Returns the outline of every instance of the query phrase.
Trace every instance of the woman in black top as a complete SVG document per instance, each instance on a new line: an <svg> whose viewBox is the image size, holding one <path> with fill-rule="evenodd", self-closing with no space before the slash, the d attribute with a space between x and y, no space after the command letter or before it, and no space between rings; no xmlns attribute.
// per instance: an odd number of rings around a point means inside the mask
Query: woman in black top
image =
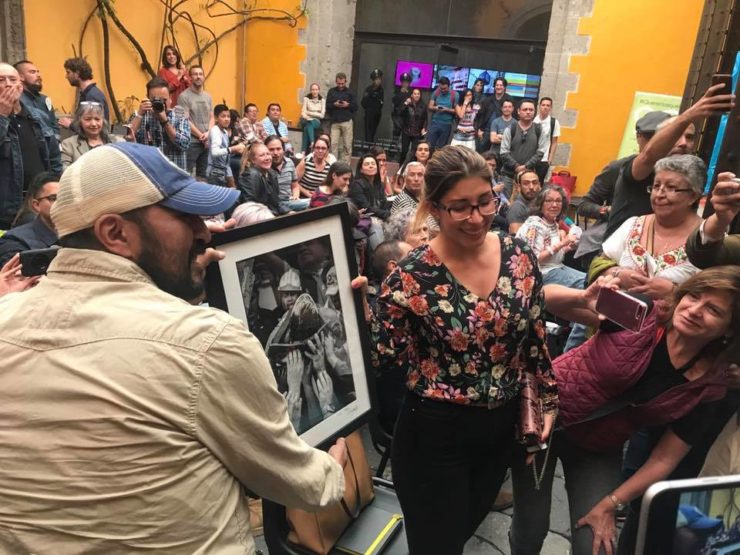
<svg viewBox="0 0 740 555"><path fill-rule="evenodd" d="M249 167L244 170L239 178L238 185L241 192L241 203L254 202L266 206L275 216L279 215L279 187L276 174L272 167L272 157L267 147L262 143L254 143L249 150Z"/></svg>
<svg viewBox="0 0 740 555"><path fill-rule="evenodd" d="M402 126L401 147L400 159L401 163L405 162L411 143L415 145L420 140L424 133L427 119L427 111L425 103L422 100L421 90L417 88L412 90L410 97L404 101L404 105L401 111Z"/></svg>
<svg viewBox="0 0 740 555"><path fill-rule="evenodd" d="M359 209L364 210L366 214L377 217L382 220L386 220L390 214L390 207L384 193L384 188L379 175L379 165L375 157L369 154L365 154L358 162L354 179L350 186L349 193L350 199L357 205Z"/></svg>

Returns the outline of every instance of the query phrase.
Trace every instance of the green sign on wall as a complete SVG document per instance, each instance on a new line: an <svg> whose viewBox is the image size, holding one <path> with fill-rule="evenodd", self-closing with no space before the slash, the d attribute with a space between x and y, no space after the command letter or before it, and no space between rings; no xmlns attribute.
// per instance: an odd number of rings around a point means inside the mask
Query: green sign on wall
<svg viewBox="0 0 740 555"><path fill-rule="evenodd" d="M679 111L681 101L681 97L677 96L643 92L636 91L632 107L625 128L619 152L617 158L621 158L638 152L638 148L635 135L635 125L637 120L649 112L654 111L663 111L673 115L677 115Z"/></svg>

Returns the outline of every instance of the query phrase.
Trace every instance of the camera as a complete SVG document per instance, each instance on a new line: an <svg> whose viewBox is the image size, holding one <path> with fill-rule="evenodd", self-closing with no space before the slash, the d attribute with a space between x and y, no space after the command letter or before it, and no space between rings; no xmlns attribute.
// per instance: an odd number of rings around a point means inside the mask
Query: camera
<svg viewBox="0 0 740 555"><path fill-rule="evenodd" d="M152 110L157 113L165 112L166 104L165 99L158 97L153 97L151 100Z"/></svg>

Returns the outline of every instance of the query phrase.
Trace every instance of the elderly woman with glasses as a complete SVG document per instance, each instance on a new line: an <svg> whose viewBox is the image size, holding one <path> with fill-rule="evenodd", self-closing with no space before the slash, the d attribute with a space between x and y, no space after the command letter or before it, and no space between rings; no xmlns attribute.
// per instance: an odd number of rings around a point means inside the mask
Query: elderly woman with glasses
<svg viewBox="0 0 740 555"><path fill-rule="evenodd" d="M563 264L563 258L566 253L576 248L579 236L575 233L569 233L560 228L559 223L567 208L567 198L563 188L551 185L543 188L535 198L530 209L531 214L518 230L516 236L528 243L537 257L544 284L557 284L577 289L584 289L586 281L586 274ZM585 340L586 327L575 323L563 349L567 351L579 345Z"/></svg>
<svg viewBox="0 0 740 555"><path fill-rule="evenodd" d="M589 275L590 281L601 275L618 276L622 287L629 292L645 294L656 299L670 295L674 288L700 270L688 261L685 242L701 221L696 211L706 177L706 166L700 158L692 155L677 155L660 159L655 166L655 178L652 186L648 187L653 213L628 219L602 244L603 256L595 260Z"/></svg>
<svg viewBox="0 0 740 555"><path fill-rule="evenodd" d="M87 152L98 146L110 143L123 141L123 139L114 135L110 135L107 130L107 123L104 118L104 107L98 102L82 101L79 106L74 117L73 128L79 129L78 134L62 141L60 146L62 164L65 169Z"/></svg>

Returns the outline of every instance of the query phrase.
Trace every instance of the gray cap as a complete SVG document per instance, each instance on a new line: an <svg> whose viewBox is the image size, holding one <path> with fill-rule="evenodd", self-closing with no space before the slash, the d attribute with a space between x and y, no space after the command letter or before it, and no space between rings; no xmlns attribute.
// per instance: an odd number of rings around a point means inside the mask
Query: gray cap
<svg viewBox="0 0 740 555"><path fill-rule="evenodd" d="M651 111L646 114L637 120L636 125L636 133L655 133L659 125L666 120L672 117L670 114L662 111Z"/></svg>

